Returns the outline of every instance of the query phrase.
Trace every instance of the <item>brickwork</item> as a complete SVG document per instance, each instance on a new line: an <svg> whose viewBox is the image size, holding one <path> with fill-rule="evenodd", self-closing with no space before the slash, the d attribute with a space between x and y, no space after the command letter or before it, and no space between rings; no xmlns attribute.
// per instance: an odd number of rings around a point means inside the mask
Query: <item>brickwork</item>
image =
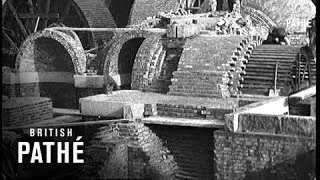
<svg viewBox="0 0 320 180"><path fill-rule="evenodd" d="M273 134L287 135L296 136L315 137L316 129L316 124L315 118L311 117L300 116L276 115L253 114L239 114L239 125L238 132L261 132Z"/></svg>
<svg viewBox="0 0 320 180"><path fill-rule="evenodd" d="M2 103L2 125L5 126L11 126L15 127L33 123L36 122L50 119L53 117L52 106L52 102L49 98L33 97L16 97L8 100Z"/></svg>
<svg viewBox="0 0 320 180"><path fill-rule="evenodd" d="M112 81L108 76L117 75L118 73L119 67L119 54L122 47L124 43L132 39L139 38L145 38L140 47L137 53L133 64L132 71L132 89L138 89L142 87L144 83L142 82L147 81L148 71L153 55L157 48L162 44L159 44L159 39L161 35L155 34L141 30L142 31L130 32L116 35L113 39L112 43L109 48L105 48L105 51L107 51L106 56L102 59L104 59L104 68L103 73L106 78L106 84L110 82L107 81Z"/></svg>
<svg viewBox="0 0 320 180"><path fill-rule="evenodd" d="M109 28L113 28L117 27L113 17L108 8L103 2L104 1L96 0L89 0L91 1L83 0L75 0L74 2L84 16L88 24L86 25L87 27L98 28L103 28L107 27ZM90 31L93 42L93 47L100 45L104 42L110 40L112 37L113 33L109 32L91 32Z"/></svg>
<svg viewBox="0 0 320 180"><path fill-rule="evenodd" d="M135 122L130 122L126 123L117 123L106 126L99 127L94 134L89 146L86 147L85 152L85 160L86 162L83 168L84 176L82 177L109 178L124 178L135 179L150 178L171 179L174 175L176 168L176 163L167 148L163 144L162 140L157 137L149 128L141 123Z"/></svg>
<svg viewBox="0 0 320 180"><path fill-rule="evenodd" d="M128 25L129 17L133 2L135 1L133 0L112 0L109 7L110 11L112 14L117 25L117 27L125 27Z"/></svg>
<svg viewBox="0 0 320 180"><path fill-rule="evenodd" d="M17 58L15 67L18 71L22 72L41 71L41 70L36 68L36 64L35 60L40 60L34 58L36 40L42 38L47 38L52 39L58 42L63 46L70 56L74 66L74 71L77 73L83 73L86 68L86 59L85 54L80 41L78 37L74 32L72 32L64 33L66 32L47 30L43 30L45 31L38 32L28 37L23 43L20 48Z"/></svg>
<svg viewBox="0 0 320 180"><path fill-rule="evenodd" d="M199 36L195 38L187 40L182 53L177 71L173 72L172 84L170 88L169 94L176 95L186 95L199 96L216 97L220 98L230 97L229 85L229 70L234 68L230 67L229 61L233 54L233 52L244 38L243 36Z"/></svg>
<svg viewBox="0 0 320 180"><path fill-rule="evenodd" d="M215 179L219 180L222 179L304 179L314 172L315 166L312 161L315 157L312 151L315 149L315 139L300 137L295 137L253 133L233 133L221 131L214 131L214 152L215 156L214 160L215 172ZM309 155L309 159L305 157Z"/></svg>
<svg viewBox="0 0 320 180"><path fill-rule="evenodd" d="M163 0L159 1L147 0L137 0L133 3L129 19L129 24L131 25L140 23L148 17L151 17L158 14L158 12L168 12L171 10L176 10L179 6L179 4L177 0Z"/></svg>
<svg viewBox="0 0 320 180"><path fill-rule="evenodd" d="M145 108L144 115L149 116L155 116L155 115L167 117L189 118L194 119L205 119L224 120L224 115L233 112L233 108L228 109L226 108L213 108L202 106L182 105L176 104L164 104L159 103L155 104L145 104Z"/></svg>

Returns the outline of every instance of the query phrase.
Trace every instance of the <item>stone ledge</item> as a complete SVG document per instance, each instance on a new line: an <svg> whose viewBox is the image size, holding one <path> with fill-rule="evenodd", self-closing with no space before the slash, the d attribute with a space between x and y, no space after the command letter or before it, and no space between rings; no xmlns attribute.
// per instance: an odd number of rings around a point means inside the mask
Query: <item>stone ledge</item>
<svg viewBox="0 0 320 180"><path fill-rule="evenodd" d="M78 88L103 88L104 82L104 76L100 75L87 75L89 76L83 75L74 75L74 79L75 87Z"/></svg>
<svg viewBox="0 0 320 180"><path fill-rule="evenodd" d="M199 127L202 128L217 128L221 129L224 128L225 124L224 121L219 120L215 120L195 119L174 118L169 117L165 117L151 116L152 117L144 118L142 119L142 123L149 124L158 124L162 125L179 126Z"/></svg>
<svg viewBox="0 0 320 180"><path fill-rule="evenodd" d="M250 104L237 109L237 111L233 113L225 115L226 125L229 130L233 132L237 132L239 127L239 115L242 114L256 114L277 115L283 115L283 114L288 112L289 111L288 104L288 98L286 97L277 97L263 101L259 101L255 103Z"/></svg>

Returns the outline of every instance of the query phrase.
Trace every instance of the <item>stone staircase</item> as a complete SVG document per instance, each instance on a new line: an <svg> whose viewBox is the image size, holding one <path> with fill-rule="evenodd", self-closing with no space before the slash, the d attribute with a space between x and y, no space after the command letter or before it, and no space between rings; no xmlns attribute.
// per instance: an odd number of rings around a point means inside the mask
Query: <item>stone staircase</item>
<svg viewBox="0 0 320 180"><path fill-rule="evenodd" d="M294 65L297 60L300 46L292 46L270 45L260 45L253 50L248 56L248 62L245 66L244 70L245 74L241 83L241 92L244 94L268 95L270 89L274 89L275 74L276 64L278 64L277 83L277 89L281 89L280 95L286 95L290 94L293 90L293 81Z"/></svg>
<svg viewBox="0 0 320 180"><path fill-rule="evenodd" d="M188 40L185 45L184 50L182 53L177 71L173 72L172 84L169 86L170 90L168 95L176 95L189 96L206 97L225 98L230 97L229 84L231 78L229 71L230 67L229 60L234 55L234 51L245 37L241 36L200 36Z"/></svg>
<svg viewBox="0 0 320 180"><path fill-rule="evenodd" d="M155 66L153 67L149 76L148 86L144 89L144 91L149 92L154 92L166 94L169 90L169 85L171 84L172 72L176 71L181 53L182 49L166 49L168 50L161 49L157 58L151 64L151 66Z"/></svg>

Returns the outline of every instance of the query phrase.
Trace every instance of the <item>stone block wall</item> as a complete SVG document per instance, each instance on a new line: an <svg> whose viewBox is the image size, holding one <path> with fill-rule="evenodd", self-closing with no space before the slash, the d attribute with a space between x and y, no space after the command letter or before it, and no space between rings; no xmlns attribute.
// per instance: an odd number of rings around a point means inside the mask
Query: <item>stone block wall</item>
<svg viewBox="0 0 320 180"><path fill-rule="evenodd" d="M14 97L2 103L2 124L5 126L11 126L15 127L23 125L29 124L40 121L47 120L53 118L52 106L52 102L51 99L47 98L35 97Z"/></svg>
<svg viewBox="0 0 320 180"><path fill-rule="evenodd" d="M295 136L308 137L312 138L316 136L316 119L313 117L285 115L276 115L254 114L239 114L239 123L238 132L258 132L274 134Z"/></svg>
<svg viewBox="0 0 320 180"><path fill-rule="evenodd" d="M315 139L303 137L297 137L282 135L275 135L259 133L234 133L223 131L214 131L214 152L215 156L214 160L215 172L215 179L219 180L222 179L297 179L308 179L315 171Z"/></svg>

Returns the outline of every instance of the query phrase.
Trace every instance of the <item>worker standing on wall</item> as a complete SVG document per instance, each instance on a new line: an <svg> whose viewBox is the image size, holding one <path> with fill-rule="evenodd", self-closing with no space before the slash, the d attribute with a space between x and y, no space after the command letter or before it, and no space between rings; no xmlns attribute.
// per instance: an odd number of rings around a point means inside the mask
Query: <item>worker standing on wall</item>
<svg viewBox="0 0 320 180"><path fill-rule="evenodd" d="M271 27L269 31L269 33L268 37L264 42L263 40L263 44L272 44L287 45L291 45L290 41L287 36L287 33L285 29L281 27Z"/></svg>

